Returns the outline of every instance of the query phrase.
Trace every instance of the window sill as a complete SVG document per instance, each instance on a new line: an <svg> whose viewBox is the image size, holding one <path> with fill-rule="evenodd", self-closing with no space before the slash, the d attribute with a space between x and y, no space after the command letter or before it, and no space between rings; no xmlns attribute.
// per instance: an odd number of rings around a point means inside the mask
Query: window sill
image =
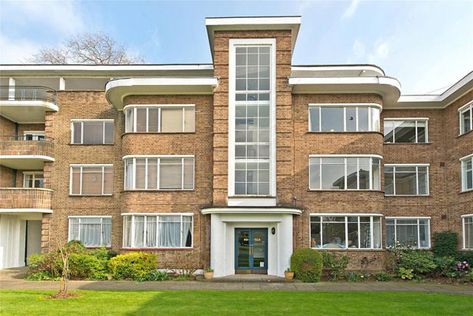
<svg viewBox="0 0 473 316"><path fill-rule="evenodd" d="M384 196L388 198L391 197L399 198L406 197L410 198L413 197L433 197L429 194L427 195L386 195Z"/></svg>
<svg viewBox="0 0 473 316"><path fill-rule="evenodd" d="M82 144L68 143L69 146L112 146L116 145L114 143L110 144Z"/></svg>
<svg viewBox="0 0 473 316"><path fill-rule="evenodd" d="M179 135L184 134L182 135L196 134L195 130L194 132L126 132L122 134L121 133L121 137L128 135Z"/></svg>
<svg viewBox="0 0 473 316"><path fill-rule="evenodd" d="M341 131L332 131L334 132L326 131L306 131L306 134L329 134L327 135L334 134L345 134L343 135L350 134L378 134L384 137L384 134L380 132L376 131L349 131L345 132Z"/></svg>
<svg viewBox="0 0 473 316"><path fill-rule="evenodd" d="M371 192L380 193L384 193L384 191L380 190L361 189L308 189L307 192Z"/></svg>
<svg viewBox="0 0 473 316"><path fill-rule="evenodd" d="M320 248L312 247L310 248L319 251L337 251L344 252L349 251L360 252L371 251L378 252L382 252L386 250L387 249L379 248L364 248L366 249L360 248Z"/></svg>
<svg viewBox="0 0 473 316"><path fill-rule="evenodd" d="M383 145L432 145L432 143L431 142L421 143L407 143L409 142L403 143L398 142L396 143L384 142Z"/></svg>
<svg viewBox="0 0 473 316"><path fill-rule="evenodd" d="M101 194L85 195L69 194L69 197L113 197L113 194L109 194L105 195Z"/></svg>
<svg viewBox="0 0 473 316"><path fill-rule="evenodd" d="M166 251L166 250L170 251L174 251L179 250L179 251L192 250L195 248L191 247L187 247L169 248L137 248L127 247L123 247L119 249L121 250L140 251Z"/></svg>
<svg viewBox="0 0 473 316"><path fill-rule="evenodd" d="M197 190L193 189L136 189L134 190L125 190L121 191L124 193L131 192L143 192L147 193L166 192L194 192Z"/></svg>
<svg viewBox="0 0 473 316"><path fill-rule="evenodd" d="M473 129L472 129L468 131L458 135L457 138L470 134L472 134L473 133Z"/></svg>
<svg viewBox="0 0 473 316"><path fill-rule="evenodd" d="M472 189L468 189L466 190L460 191L460 194L469 193L469 192L473 192L473 187Z"/></svg>

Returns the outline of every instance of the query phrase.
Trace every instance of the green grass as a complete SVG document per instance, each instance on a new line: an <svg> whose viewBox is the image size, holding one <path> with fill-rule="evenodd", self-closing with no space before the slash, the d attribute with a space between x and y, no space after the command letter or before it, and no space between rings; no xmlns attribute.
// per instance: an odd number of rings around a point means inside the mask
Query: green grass
<svg viewBox="0 0 473 316"><path fill-rule="evenodd" d="M473 296L412 292L293 292L271 291L77 291L81 296L63 300L45 298L54 291L0 291L0 315L127 315L142 314L165 315L321 315L345 315L349 314L368 315L473 315Z"/></svg>

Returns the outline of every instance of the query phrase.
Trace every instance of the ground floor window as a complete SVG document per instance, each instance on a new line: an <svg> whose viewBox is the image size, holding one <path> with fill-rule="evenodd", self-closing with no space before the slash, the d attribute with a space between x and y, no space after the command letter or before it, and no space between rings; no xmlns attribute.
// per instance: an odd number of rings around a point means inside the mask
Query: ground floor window
<svg viewBox="0 0 473 316"><path fill-rule="evenodd" d="M463 236L463 248L466 249L473 249L473 214L469 214L469 215L462 216Z"/></svg>
<svg viewBox="0 0 473 316"><path fill-rule="evenodd" d="M83 243L87 247L99 247L103 246L107 247L111 247L111 217L90 216L84 217L77 217L73 216L69 218L69 241L73 240L77 240Z"/></svg>
<svg viewBox="0 0 473 316"><path fill-rule="evenodd" d="M398 245L402 247L425 248L430 248L430 218L416 218L388 217L386 220L386 247L393 247Z"/></svg>
<svg viewBox="0 0 473 316"><path fill-rule="evenodd" d="M125 215L123 219L124 247L135 248L188 248L192 247L193 216L185 214L159 215L151 214L140 214L138 215Z"/></svg>
<svg viewBox="0 0 473 316"><path fill-rule="evenodd" d="M341 215L311 215L310 219L311 241L311 248L336 249L346 249L350 248L357 249L379 249L382 247L381 238L381 215L361 215L351 214Z"/></svg>

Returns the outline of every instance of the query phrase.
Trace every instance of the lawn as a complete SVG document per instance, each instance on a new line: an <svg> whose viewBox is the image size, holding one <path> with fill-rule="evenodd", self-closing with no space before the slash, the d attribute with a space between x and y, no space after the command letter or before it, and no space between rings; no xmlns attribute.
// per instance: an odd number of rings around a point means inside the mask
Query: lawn
<svg viewBox="0 0 473 316"><path fill-rule="evenodd" d="M268 291L83 291L77 291L81 296L65 300L47 299L46 295L54 293L50 291L38 291L0 291L0 315L7 315L122 315L144 314L165 315L276 315L344 315L348 314L369 315L473 315L473 296L412 292L298 292Z"/></svg>

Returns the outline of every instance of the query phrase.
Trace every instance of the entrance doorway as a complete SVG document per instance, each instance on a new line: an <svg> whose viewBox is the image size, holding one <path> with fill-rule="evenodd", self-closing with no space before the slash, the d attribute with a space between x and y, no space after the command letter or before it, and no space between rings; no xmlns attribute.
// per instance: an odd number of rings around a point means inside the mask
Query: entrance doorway
<svg viewBox="0 0 473 316"><path fill-rule="evenodd" d="M267 274L268 266L267 260L268 256L268 228L235 228L235 273L252 273Z"/></svg>

